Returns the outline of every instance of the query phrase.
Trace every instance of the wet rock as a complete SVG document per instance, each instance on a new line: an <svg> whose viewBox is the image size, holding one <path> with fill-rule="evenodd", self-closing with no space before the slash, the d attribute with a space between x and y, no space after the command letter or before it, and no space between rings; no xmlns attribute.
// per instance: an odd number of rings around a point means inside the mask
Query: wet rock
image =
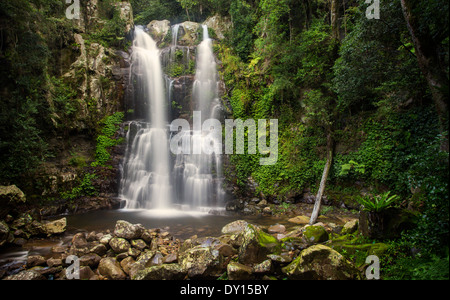
<svg viewBox="0 0 450 300"><path fill-rule="evenodd" d="M359 221L357 218L346 223L342 229L341 234L351 234L357 231L358 229Z"/></svg>
<svg viewBox="0 0 450 300"><path fill-rule="evenodd" d="M140 224L132 224L126 221L120 220L121 221L117 221L114 231L115 236L129 240L140 239L145 230L145 228Z"/></svg>
<svg viewBox="0 0 450 300"><path fill-rule="evenodd" d="M278 224L271 226L268 228L268 232L272 234L275 233L282 233L286 232L286 227L283 225Z"/></svg>
<svg viewBox="0 0 450 300"><path fill-rule="evenodd" d="M98 267L99 274L106 277L107 278L113 280L124 280L126 279L126 275L123 271L119 263L116 259L111 257L107 257L102 259L101 260Z"/></svg>
<svg viewBox="0 0 450 300"><path fill-rule="evenodd" d="M231 262L227 265L227 269L228 279L231 280L248 280L252 279L253 271L252 267L247 266L239 263L237 262Z"/></svg>
<svg viewBox="0 0 450 300"><path fill-rule="evenodd" d="M131 266L135 263L135 261L133 257L129 256L121 261L120 264L123 270L126 274L130 275Z"/></svg>
<svg viewBox="0 0 450 300"><path fill-rule="evenodd" d="M43 223L41 227L44 234L48 236L64 233L66 230L67 223L67 219L63 218L58 220Z"/></svg>
<svg viewBox="0 0 450 300"><path fill-rule="evenodd" d="M0 186L0 206L13 205L14 205L27 202L26 201L26 197L24 193L15 185L10 185L12 186Z"/></svg>
<svg viewBox="0 0 450 300"><path fill-rule="evenodd" d="M128 252L128 251L131 247L130 243L126 240L127 239L122 238L115 237L110 240L109 244L111 248L114 252L118 254Z"/></svg>
<svg viewBox="0 0 450 300"><path fill-rule="evenodd" d="M76 247L77 248L83 248L88 246L88 241L87 243L86 237L84 233L76 233L72 239L72 246Z"/></svg>
<svg viewBox="0 0 450 300"><path fill-rule="evenodd" d="M270 259L268 259L259 264L254 265L253 268L253 272L256 274L266 274L270 272L271 272L272 266L272 260Z"/></svg>
<svg viewBox="0 0 450 300"><path fill-rule="evenodd" d="M329 239L329 236L327 232L324 227L320 226L309 226L304 229L303 234L303 238L309 245L325 242Z"/></svg>
<svg viewBox="0 0 450 300"><path fill-rule="evenodd" d="M22 271L17 274L8 276L2 280L17 280L21 281L40 280L46 280L46 278L38 272L34 270L26 270Z"/></svg>
<svg viewBox="0 0 450 300"><path fill-rule="evenodd" d="M47 265L47 266L51 267L55 267L62 266L63 262L62 263L62 259L56 258L50 258L46 261Z"/></svg>
<svg viewBox="0 0 450 300"><path fill-rule="evenodd" d="M150 22L147 26L149 33L156 42L159 43L163 41L165 37L168 33L170 29L170 21L166 20L155 20Z"/></svg>
<svg viewBox="0 0 450 300"><path fill-rule="evenodd" d="M162 264L164 265L155 266L139 271L136 275L131 278L134 280L181 280L185 279L187 273L185 269L181 265L177 264Z"/></svg>
<svg viewBox="0 0 450 300"><path fill-rule="evenodd" d="M187 271L189 278L211 278L218 277L223 274L225 268L223 265L223 258L220 254L218 250L215 250L209 247L196 246L196 247L189 249L185 252L181 253L179 258L182 266Z"/></svg>
<svg viewBox="0 0 450 300"><path fill-rule="evenodd" d="M239 262L243 264L256 264L260 263L266 259L268 254L275 254L280 253L281 245L279 241L274 237L251 225L248 225L243 234L243 243L239 250Z"/></svg>
<svg viewBox="0 0 450 300"><path fill-rule="evenodd" d="M101 259L102 258L98 255L94 253L90 254L88 254L81 257L79 261L81 266L88 266L92 268L96 268L98 265Z"/></svg>
<svg viewBox="0 0 450 300"><path fill-rule="evenodd" d="M287 275L289 279L300 280L340 280L359 279L359 271L340 254L334 250L324 245L314 245L302 251L298 257L290 264L286 267L282 269L283 273Z"/></svg>
<svg viewBox="0 0 450 300"><path fill-rule="evenodd" d="M132 240L131 242L131 246L141 251L142 251L148 247L148 246L145 242L144 240L140 239L136 240Z"/></svg>
<svg viewBox="0 0 450 300"><path fill-rule="evenodd" d="M292 223L301 225L308 224L310 220L310 218L306 216L297 216L295 217L288 220L288 221Z"/></svg>
<svg viewBox="0 0 450 300"><path fill-rule="evenodd" d="M168 264L174 263L178 262L178 253L176 252L175 252L168 254L165 258L164 256L163 263Z"/></svg>
<svg viewBox="0 0 450 300"><path fill-rule="evenodd" d="M80 267L80 280L89 280L95 277L96 276L94 272L92 271L91 267L87 266L84 266Z"/></svg>
<svg viewBox="0 0 450 300"><path fill-rule="evenodd" d="M100 243L106 246L107 245L109 245L110 240L114 237L110 234L105 234L107 235L103 235L99 241L100 241Z"/></svg>
<svg viewBox="0 0 450 300"><path fill-rule="evenodd" d="M37 255L31 255L33 256L28 256L27 261L27 265L26 263L27 268L31 268L37 266L45 265L46 264L46 260L43 256Z"/></svg>
<svg viewBox="0 0 450 300"><path fill-rule="evenodd" d="M90 253L94 253L100 256L104 256L107 252L107 247L103 244L99 243L92 246L89 250Z"/></svg>
<svg viewBox="0 0 450 300"><path fill-rule="evenodd" d="M224 226L222 229L222 233L225 234L239 234L244 232L247 227L248 223L246 221L242 220L238 220Z"/></svg>

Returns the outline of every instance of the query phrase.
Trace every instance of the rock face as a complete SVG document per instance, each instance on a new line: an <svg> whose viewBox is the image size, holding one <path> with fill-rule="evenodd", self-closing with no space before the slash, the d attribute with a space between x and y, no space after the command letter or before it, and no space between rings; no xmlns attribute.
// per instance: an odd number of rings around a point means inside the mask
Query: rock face
<svg viewBox="0 0 450 300"><path fill-rule="evenodd" d="M170 21L166 20L158 21L160 20L155 20L151 22L147 25L149 32L149 33L152 37L157 43L161 43L169 32L170 30Z"/></svg>
<svg viewBox="0 0 450 300"><path fill-rule="evenodd" d="M358 270L352 266L349 262L347 262L343 256L334 250L324 245L314 245L302 251L298 257L290 264L282 270L290 279L301 280L345 280L358 279Z"/></svg>

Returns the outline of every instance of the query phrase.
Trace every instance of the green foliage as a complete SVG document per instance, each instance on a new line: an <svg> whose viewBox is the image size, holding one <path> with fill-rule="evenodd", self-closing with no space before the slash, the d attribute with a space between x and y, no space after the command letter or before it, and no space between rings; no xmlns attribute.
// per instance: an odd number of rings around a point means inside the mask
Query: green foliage
<svg viewBox="0 0 450 300"><path fill-rule="evenodd" d="M338 176L346 176L351 172L353 171L354 172L357 174L362 174L362 176L365 172L365 165L361 164L358 163L352 160L349 160L351 161L347 164L344 164L341 166L341 170Z"/></svg>
<svg viewBox="0 0 450 300"><path fill-rule="evenodd" d="M125 32L123 31L126 26L126 21L120 17L120 10L116 8L111 8L113 13L111 18L107 20L105 24L103 25L93 33L89 36L92 40L108 48L116 47L117 48L125 47Z"/></svg>
<svg viewBox="0 0 450 300"><path fill-rule="evenodd" d="M357 202L364 206L364 210L366 211L373 212L380 212L389 208L395 204L399 202L400 197L398 195L394 195L390 196L391 191L379 195L373 196L369 195L363 196L359 196L356 198Z"/></svg>
<svg viewBox="0 0 450 300"><path fill-rule="evenodd" d="M118 112L111 116L105 118L101 123L103 127L100 134L97 139L96 154L96 160L91 164L93 167L100 166L104 166L106 162L110 159L110 154L108 148L121 144L123 141L123 139L115 139L114 137L120 127L118 125L122 123L124 118L124 112Z"/></svg>
<svg viewBox="0 0 450 300"><path fill-rule="evenodd" d="M233 21L233 26L231 36L231 44L234 50L237 54L243 61L247 61L252 51L255 37L253 33L253 27L255 26L256 22L254 11L251 5L244 1L232 0L229 12L231 17Z"/></svg>
<svg viewBox="0 0 450 300"><path fill-rule="evenodd" d="M75 187L69 192L65 192L61 194L61 198L68 200L74 200L81 197L86 196L95 196L97 193L96 189L91 181L97 178L96 174L91 174L87 173L83 178L76 187Z"/></svg>

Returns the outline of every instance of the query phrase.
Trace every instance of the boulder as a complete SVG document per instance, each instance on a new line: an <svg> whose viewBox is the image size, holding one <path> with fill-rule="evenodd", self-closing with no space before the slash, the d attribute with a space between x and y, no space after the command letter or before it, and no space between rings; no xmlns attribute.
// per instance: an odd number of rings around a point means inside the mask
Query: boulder
<svg viewBox="0 0 450 300"><path fill-rule="evenodd" d="M145 229L141 224L132 224L126 221L121 220L116 222L114 233L117 237L126 239L131 240L140 239L142 234L144 233Z"/></svg>
<svg viewBox="0 0 450 300"><path fill-rule="evenodd" d="M72 246L76 247L77 248L83 248L88 246L88 241L87 243L86 237L84 233L76 233L72 239Z"/></svg>
<svg viewBox="0 0 450 300"><path fill-rule="evenodd" d="M152 20L147 26L149 33L156 42L158 43L162 42L168 33L171 28L171 26L170 21L166 20Z"/></svg>
<svg viewBox="0 0 450 300"><path fill-rule="evenodd" d="M242 220L238 220L225 225L222 229L222 233L225 234L239 234L244 232L248 225L248 224L246 221Z"/></svg>
<svg viewBox="0 0 450 300"><path fill-rule="evenodd" d="M180 25L179 31L178 44L182 46L194 46L200 43L201 42L199 33L201 28L199 23L192 22L186 21Z"/></svg>
<svg viewBox="0 0 450 300"><path fill-rule="evenodd" d="M267 254L279 254L281 250L281 245L279 241L274 237L266 233L261 230L256 228L252 225L248 225L243 234L243 242L239 250L238 258L240 263L245 264L257 264L262 262L267 259Z"/></svg>
<svg viewBox="0 0 450 300"><path fill-rule="evenodd" d="M8 276L2 280L16 280L21 281L40 280L45 280L46 278L38 272L35 270L24 270L17 274Z"/></svg>
<svg viewBox="0 0 450 300"><path fill-rule="evenodd" d="M80 257L80 265L83 266L88 266L92 268L96 268L98 265L101 259L102 258L98 255L94 253L90 253L92 254L83 255L85 256Z"/></svg>
<svg viewBox="0 0 450 300"><path fill-rule="evenodd" d="M232 23L230 19L228 18L217 15L209 17L208 18L203 24L208 26L208 27L213 29L217 37L217 38L221 40L225 38L226 33L232 28Z"/></svg>
<svg viewBox="0 0 450 300"><path fill-rule="evenodd" d="M239 263L237 262L230 262L227 267L227 272L229 281L230 280L248 280L252 279L252 275L253 270L252 267L247 266Z"/></svg>
<svg viewBox="0 0 450 300"><path fill-rule="evenodd" d="M288 220L288 221L292 223L301 225L308 224L310 220L310 218L306 216L297 216L295 217Z"/></svg>
<svg viewBox="0 0 450 300"><path fill-rule="evenodd" d="M154 266L140 271L131 279L136 280L182 280L186 278L187 273L185 269L179 264L162 264L164 265Z"/></svg>
<svg viewBox="0 0 450 300"><path fill-rule="evenodd" d="M10 185L12 186L0 186L0 205L10 204L13 205L23 203L27 202L26 201L26 197L24 193L15 185Z"/></svg>
<svg viewBox="0 0 450 300"><path fill-rule="evenodd" d="M67 224L67 220L66 218L62 218L62 219L42 223L41 230L42 228L43 233L49 236L56 234L60 234L65 232Z"/></svg>
<svg viewBox="0 0 450 300"><path fill-rule="evenodd" d="M303 234L303 238L309 245L325 242L329 239L329 236L327 232L324 227L320 226L316 226L312 225L314 226L308 226L304 229Z"/></svg>
<svg viewBox="0 0 450 300"><path fill-rule="evenodd" d="M186 270L189 277L194 279L197 278L213 278L218 277L224 273L225 269L223 265L223 258L218 251L210 247L206 247L196 246L180 254L179 259L181 266Z"/></svg>
<svg viewBox="0 0 450 300"><path fill-rule="evenodd" d="M271 226L268 228L268 232L272 234L275 233L282 233L286 232L286 228L285 226L280 224L276 224L276 225Z"/></svg>
<svg viewBox="0 0 450 300"><path fill-rule="evenodd" d="M31 255L33 256L28 256L27 261L27 265L26 263L27 268L31 268L36 266L40 266L46 264L46 260L43 256L37 255Z"/></svg>
<svg viewBox="0 0 450 300"><path fill-rule="evenodd" d="M358 230L359 220L357 219L355 219L350 221L345 224L341 231L341 234L351 234L357 231Z"/></svg>
<svg viewBox="0 0 450 300"><path fill-rule="evenodd" d="M302 251L298 257L290 264L284 268L282 268L282 272L287 275L289 279L298 280L345 280L360 279L359 271L339 253L329 247L322 245L314 245Z"/></svg>
<svg viewBox="0 0 450 300"><path fill-rule="evenodd" d="M126 279L126 275L123 271L119 263L115 258L111 257L102 258L99 264L98 269L99 274L111 280L124 280Z"/></svg>
<svg viewBox="0 0 450 300"><path fill-rule="evenodd" d="M26 198L24 193L15 185L9 186L0 186L0 219L4 218L11 212L17 212L17 207L26 203Z"/></svg>
<svg viewBox="0 0 450 300"><path fill-rule="evenodd" d="M109 244L112 250L117 254L124 253L128 252L131 247L130 243L126 240L127 239L122 238L115 237L110 240Z"/></svg>

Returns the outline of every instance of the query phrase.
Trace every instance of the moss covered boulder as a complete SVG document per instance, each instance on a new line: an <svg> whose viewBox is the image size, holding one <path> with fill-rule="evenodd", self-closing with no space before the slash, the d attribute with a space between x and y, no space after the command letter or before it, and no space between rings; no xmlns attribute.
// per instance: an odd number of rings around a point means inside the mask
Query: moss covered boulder
<svg viewBox="0 0 450 300"><path fill-rule="evenodd" d="M257 264L262 262L267 259L267 255L272 254L280 254L281 250L281 244L276 238L249 224L243 233L243 242L239 250L239 262L243 264Z"/></svg>
<svg viewBox="0 0 450 300"><path fill-rule="evenodd" d="M328 233L323 226L309 226L304 229L303 234L303 238L305 242L311 245L321 243L328 241L329 237Z"/></svg>
<svg viewBox="0 0 450 300"><path fill-rule="evenodd" d="M329 247L322 245L314 245L302 251L298 257L290 264L281 270L289 279L298 280L350 280L359 279L360 275L358 270L339 253Z"/></svg>

